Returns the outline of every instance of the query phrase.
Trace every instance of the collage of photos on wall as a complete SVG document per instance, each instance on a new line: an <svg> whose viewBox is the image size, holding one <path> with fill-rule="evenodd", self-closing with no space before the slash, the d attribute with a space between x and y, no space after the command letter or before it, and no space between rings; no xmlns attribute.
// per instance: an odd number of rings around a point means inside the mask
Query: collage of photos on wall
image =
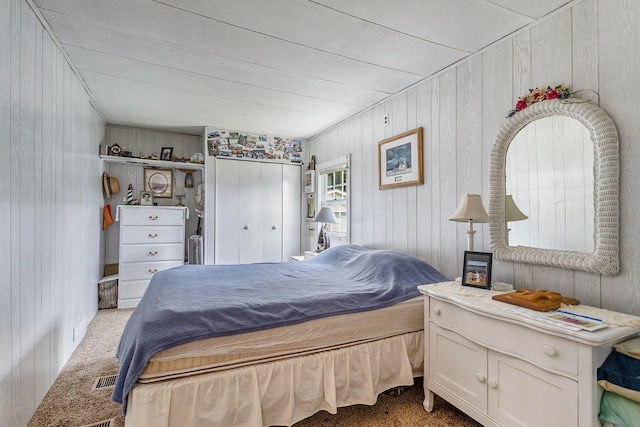
<svg viewBox="0 0 640 427"><path fill-rule="evenodd" d="M208 152L210 156L217 156L279 160L288 161L298 163L302 161L302 140L275 136L253 134L233 131L208 128L206 133Z"/></svg>

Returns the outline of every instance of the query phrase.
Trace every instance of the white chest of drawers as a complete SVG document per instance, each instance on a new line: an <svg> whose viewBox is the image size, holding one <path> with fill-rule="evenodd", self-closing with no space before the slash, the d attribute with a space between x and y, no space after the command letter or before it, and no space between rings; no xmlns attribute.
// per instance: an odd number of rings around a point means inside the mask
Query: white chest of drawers
<svg viewBox="0 0 640 427"><path fill-rule="evenodd" d="M640 327L609 327L595 332L566 330L504 311L510 305L491 300L491 296L498 292L455 286L451 283L419 286L425 300L425 410L433 410L433 393L437 394L486 426L600 426L597 418L601 393L596 382L596 371L611 351L611 346L639 333Z"/></svg>
<svg viewBox="0 0 640 427"><path fill-rule="evenodd" d="M185 221L188 216L188 209L184 207L153 207L127 206L119 205L117 209L116 220L120 222L118 302L118 308L129 308L137 306L154 273L184 264Z"/></svg>

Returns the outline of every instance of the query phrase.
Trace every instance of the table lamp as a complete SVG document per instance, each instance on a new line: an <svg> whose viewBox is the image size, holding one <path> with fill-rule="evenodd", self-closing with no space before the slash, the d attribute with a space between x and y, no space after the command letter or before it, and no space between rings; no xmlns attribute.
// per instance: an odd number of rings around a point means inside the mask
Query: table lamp
<svg viewBox="0 0 640 427"><path fill-rule="evenodd" d="M468 236L468 251L474 251L474 235L476 232L473 228L473 222L484 223L490 222L490 218L484 209L480 194L466 194L463 195L460 203L453 215L448 220L459 222L468 222L470 228L467 230Z"/></svg>
<svg viewBox="0 0 640 427"><path fill-rule="evenodd" d="M337 220L331 208L327 207L322 207L315 218L313 222L323 223L320 230L317 245L317 251L320 252L330 247L330 243L329 236L327 232L326 223L337 223Z"/></svg>

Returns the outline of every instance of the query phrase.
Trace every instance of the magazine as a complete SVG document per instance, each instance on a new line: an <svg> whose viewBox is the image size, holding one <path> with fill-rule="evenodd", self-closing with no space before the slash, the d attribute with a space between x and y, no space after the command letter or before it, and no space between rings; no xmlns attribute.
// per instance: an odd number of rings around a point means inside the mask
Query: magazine
<svg viewBox="0 0 640 427"><path fill-rule="evenodd" d="M516 306L504 309L508 312L529 318L533 320L564 328L568 330L577 331L581 330L594 331L607 327L607 325L600 319L561 310L555 310L547 312L541 312Z"/></svg>
<svg viewBox="0 0 640 427"><path fill-rule="evenodd" d="M592 331L598 330L606 327L602 319L592 317L561 310L554 310L549 312L547 316L551 320L571 325L585 330Z"/></svg>

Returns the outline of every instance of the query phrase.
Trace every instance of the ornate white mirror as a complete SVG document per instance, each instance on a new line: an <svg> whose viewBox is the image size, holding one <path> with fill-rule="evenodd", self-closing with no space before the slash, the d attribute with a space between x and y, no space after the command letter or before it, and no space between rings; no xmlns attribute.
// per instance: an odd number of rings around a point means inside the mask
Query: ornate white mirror
<svg viewBox="0 0 640 427"><path fill-rule="evenodd" d="M604 111L593 104L579 100L556 100L538 101L510 117L502 127L493 146L490 169L490 226L491 248L496 258L513 261L545 265L612 275L619 273L619 206L619 156L617 131L612 121Z"/></svg>

